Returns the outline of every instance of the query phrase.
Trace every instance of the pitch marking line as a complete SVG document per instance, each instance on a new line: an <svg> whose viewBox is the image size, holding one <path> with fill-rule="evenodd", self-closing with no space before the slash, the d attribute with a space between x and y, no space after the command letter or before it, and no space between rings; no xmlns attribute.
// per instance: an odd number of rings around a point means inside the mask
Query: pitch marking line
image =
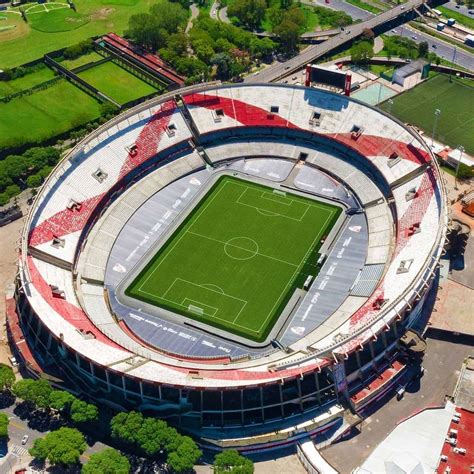
<svg viewBox="0 0 474 474"><path fill-rule="evenodd" d="M277 304L279 304L283 295L287 290L289 285L291 284L298 273L301 269L303 264L307 259L309 254L314 248L316 241L319 240L323 233L329 220L331 219L335 212L336 211L326 209L327 213L329 210L329 215L326 220L324 224L321 226L320 230L300 262L292 276L288 281L287 285L284 288L279 297L274 304L269 313L265 319L262 323L258 331L259 332L266 323L268 319L272 314Z"/></svg>
<svg viewBox="0 0 474 474"><path fill-rule="evenodd" d="M218 310L218 308L208 305L196 300L192 299L185 297L187 298L184 298L181 304L181 306L187 307L190 312L192 312L193 311L189 308L190 304L186 304L187 302L191 303L195 303L199 308L203 310L203 314L207 316L214 317ZM204 308L209 308L215 311L213 312L215 313L209 314L204 311Z"/></svg>
<svg viewBox="0 0 474 474"><path fill-rule="evenodd" d="M275 195L281 198L279 199L274 199L273 196L276 196L272 193L266 192L267 191L262 191L260 198L264 199L288 206L292 206L294 200L291 198L287 196L277 195ZM286 200L291 202L287 203L289 202L284 202Z"/></svg>
<svg viewBox="0 0 474 474"><path fill-rule="evenodd" d="M308 210L311 206L305 203L299 203L305 205L305 210L302 216L298 220L297 218L288 216L256 206L239 201L246 193L250 189L255 189L247 185L246 188L235 202L238 204L253 208L257 210L261 215L268 216L278 216L298 222L302 222ZM283 203L274 199L268 198L264 198L262 194L260 197L267 200L280 203L289 206L291 206L294 199L288 197L287 199L293 201L289 204ZM264 214L268 211L268 215Z"/></svg>
<svg viewBox="0 0 474 474"><path fill-rule="evenodd" d="M188 230L186 233L187 233L219 243L225 245L237 248L244 250L249 251L248 249L232 244L230 244L227 242L207 236L193 232ZM256 255L258 255L262 257L271 259L287 265L297 267L297 265L274 257L257 252Z"/></svg>

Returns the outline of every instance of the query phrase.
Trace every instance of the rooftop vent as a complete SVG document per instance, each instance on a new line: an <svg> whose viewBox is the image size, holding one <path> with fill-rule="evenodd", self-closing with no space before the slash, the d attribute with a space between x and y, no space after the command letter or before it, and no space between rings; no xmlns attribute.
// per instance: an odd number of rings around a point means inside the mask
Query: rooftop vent
<svg viewBox="0 0 474 474"><path fill-rule="evenodd" d="M402 260L397 270L397 274L406 273L409 271L411 266L413 262L413 259L409 259L407 260Z"/></svg>
<svg viewBox="0 0 474 474"><path fill-rule="evenodd" d="M394 166L401 161L401 157L395 152L394 152L389 156L388 165L390 168Z"/></svg>
<svg viewBox="0 0 474 474"><path fill-rule="evenodd" d="M320 112L314 111L313 111L310 117L309 124L312 126L319 126L321 122L322 115Z"/></svg>
<svg viewBox="0 0 474 474"><path fill-rule="evenodd" d="M125 147L126 150L130 156L134 156L137 154L138 148L137 144L133 143Z"/></svg>
<svg viewBox="0 0 474 474"><path fill-rule="evenodd" d="M216 109L211 113L213 113L214 121L217 122L221 122L225 114L224 113L223 109Z"/></svg>
<svg viewBox="0 0 474 474"><path fill-rule="evenodd" d="M273 105L270 108L270 112L275 114L279 113L279 106Z"/></svg>
<svg viewBox="0 0 474 474"><path fill-rule="evenodd" d="M72 198L67 206L67 208L71 211L80 211L82 207L82 204L78 202L73 199Z"/></svg>
<svg viewBox="0 0 474 474"><path fill-rule="evenodd" d="M175 124L174 123L170 123L165 129L167 134L169 137L173 137L175 134L177 129Z"/></svg>
<svg viewBox="0 0 474 474"><path fill-rule="evenodd" d="M53 238L51 244L54 248L63 248L65 245L65 239L57 237L58 236L53 236Z"/></svg>
<svg viewBox="0 0 474 474"><path fill-rule="evenodd" d="M108 175L108 174L99 168L98 170L91 174L99 183L101 183L107 179Z"/></svg>
<svg viewBox="0 0 474 474"><path fill-rule="evenodd" d="M360 137L363 132L363 127L357 125L353 125L352 129L351 130L351 138L356 140L357 139Z"/></svg>

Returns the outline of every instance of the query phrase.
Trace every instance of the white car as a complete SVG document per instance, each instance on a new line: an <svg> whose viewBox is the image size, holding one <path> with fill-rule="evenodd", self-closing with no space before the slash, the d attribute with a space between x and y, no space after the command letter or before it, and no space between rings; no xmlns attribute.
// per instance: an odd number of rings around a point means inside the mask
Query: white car
<svg viewBox="0 0 474 474"><path fill-rule="evenodd" d="M13 367L17 367L19 364L15 357L11 356L13 357L9 357L10 362Z"/></svg>
<svg viewBox="0 0 474 474"><path fill-rule="evenodd" d="M414 41L415 39L416 41L417 37L416 35L412 35L411 37Z"/></svg>
<svg viewBox="0 0 474 474"><path fill-rule="evenodd" d="M29 438L30 437L26 434L25 434L22 439L21 443L23 444L21 445L25 445L27 442Z"/></svg>

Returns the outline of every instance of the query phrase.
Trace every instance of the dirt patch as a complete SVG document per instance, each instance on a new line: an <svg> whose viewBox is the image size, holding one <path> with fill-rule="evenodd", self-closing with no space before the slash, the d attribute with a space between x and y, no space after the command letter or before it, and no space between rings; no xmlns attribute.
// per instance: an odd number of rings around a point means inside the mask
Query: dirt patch
<svg viewBox="0 0 474 474"><path fill-rule="evenodd" d="M15 27L10 29L5 29L2 31L0 31L0 43L20 38L20 37L25 36L29 33L30 29L27 23L24 22L19 15L10 14L6 15L7 19L0 22L0 27L13 26Z"/></svg>
<svg viewBox="0 0 474 474"><path fill-rule="evenodd" d="M112 13L115 11L115 8L101 8L92 12L91 17L90 15L91 20L103 20L107 19L110 15Z"/></svg>

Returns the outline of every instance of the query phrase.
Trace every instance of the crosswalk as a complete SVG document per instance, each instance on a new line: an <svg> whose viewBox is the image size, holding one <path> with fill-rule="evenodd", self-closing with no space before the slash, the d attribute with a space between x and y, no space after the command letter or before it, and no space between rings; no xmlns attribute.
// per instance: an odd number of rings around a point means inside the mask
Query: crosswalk
<svg viewBox="0 0 474 474"><path fill-rule="evenodd" d="M19 457L24 456L28 454L28 450L26 447L14 444L12 447L11 452Z"/></svg>

